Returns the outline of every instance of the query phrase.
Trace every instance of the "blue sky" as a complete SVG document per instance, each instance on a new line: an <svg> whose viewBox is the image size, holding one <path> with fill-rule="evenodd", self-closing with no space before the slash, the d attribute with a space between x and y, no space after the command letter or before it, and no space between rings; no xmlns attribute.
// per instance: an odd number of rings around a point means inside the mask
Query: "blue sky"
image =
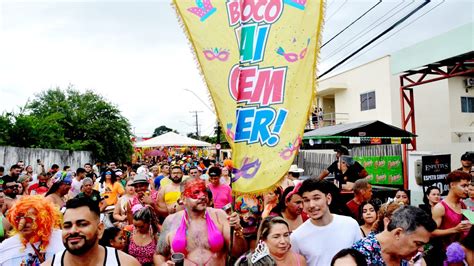
<svg viewBox="0 0 474 266"><path fill-rule="evenodd" d="M154 128L164 124L183 133L194 132L194 121L190 111L200 110L201 134L211 134L215 121L215 116L210 110L207 90L200 77L184 34L178 24L176 16L168 1L160 0L136 1L75 1L67 0L34 1L2 0L0 6L0 112L16 110L35 94L45 89L58 86L65 88L71 83L79 90L92 89L117 105L125 116L129 119L135 132L141 136L151 134ZM383 42L376 43L360 56L338 69L333 74L366 62L473 21L474 5L471 0L437 0L430 3L412 18L394 30L394 35L389 38L390 34L382 38ZM385 0L366 16L321 50L320 72L327 69L365 42L382 31L422 2L422 0ZM374 0L328 0L327 4L326 21L323 34L323 42L333 36L378 1ZM209 105L204 104L185 88L191 90ZM366 28L367 35L359 35ZM345 43L350 44L343 49Z"/></svg>

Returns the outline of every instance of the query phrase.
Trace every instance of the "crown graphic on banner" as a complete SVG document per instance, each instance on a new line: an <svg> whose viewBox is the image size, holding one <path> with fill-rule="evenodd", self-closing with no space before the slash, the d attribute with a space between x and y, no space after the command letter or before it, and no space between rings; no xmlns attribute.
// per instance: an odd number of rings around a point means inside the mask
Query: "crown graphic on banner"
<svg viewBox="0 0 474 266"><path fill-rule="evenodd" d="M284 0L284 3L299 9L304 10L305 8L305 7L307 0Z"/></svg>
<svg viewBox="0 0 474 266"><path fill-rule="evenodd" d="M204 21L216 11L216 8L211 4L210 0L196 0L196 7L191 7L187 9L190 12L196 15L200 18L200 21Z"/></svg>

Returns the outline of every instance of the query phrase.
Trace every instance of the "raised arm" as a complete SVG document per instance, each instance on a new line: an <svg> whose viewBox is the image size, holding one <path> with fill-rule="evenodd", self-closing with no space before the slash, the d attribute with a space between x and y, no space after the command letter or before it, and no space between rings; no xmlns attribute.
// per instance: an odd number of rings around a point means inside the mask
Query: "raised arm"
<svg viewBox="0 0 474 266"><path fill-rule="evenodd" d="M323 179L328 176L330 172L326 169L324 169L321 173L318 178L321 179Z"/></svg>
<svg viewBox="0 0 474 266"><path fill-rule="evenodd" d="M113 218L118 221L121 222L127 220L127 216L121 214L121 198L119 198L119 199L115 205L115 207L113 213ZM128 202L127 203L128 205Z"/></svg>
<svg viewBox="0 0 474 266"><path fill-rule="evenodd" d="M234 228L233 241L233 247L231 251L232 256L238 257L244 253L247 249L247 242L243 236L242 229L240 223L240 219L239 215L234 211L230 216L226 214L223 210L217 210L217 214L219 217L219 221L223 221L223 232L227 248L230 247L230 241L231 237L230 232L230 228L232 227Z"/></svg>

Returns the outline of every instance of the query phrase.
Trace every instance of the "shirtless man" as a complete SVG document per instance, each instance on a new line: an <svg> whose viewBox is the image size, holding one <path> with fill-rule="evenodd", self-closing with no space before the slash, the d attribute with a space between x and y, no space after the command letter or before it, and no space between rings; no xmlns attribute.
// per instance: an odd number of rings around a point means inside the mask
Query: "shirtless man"
<svg viewBox="0 0 474 266"><path fill-rule="evenodd" d="M180 206L178 202L181 194L180 189L180 184L183 179L183 172L180 166L173 166L171 170L170 180L173 182L160 188L157 198L158 200L158 208L161 212L161 210L166 209L170 215L184 209L181 204Z"/></svg>
<svg viewBox="0 0 474 266"><path fill-rule="evenodd" d="M10 176L4 176L2 180L3 180L3 184L2 185L5 196L4 204L1 210L3 214L4 213L13 206L17 199L17 195L19 194L19 184L15 182L15 178Z"/></svg>
<svg viewBox="0 0 474 266"><path fill-rule="evenodd" d="M192 179L184 183L181 199L183 200L185 209L169 216L165 219L158 243L156 252L154 256L154 261L155 265L166 265L169 260L172 253L181 253L185 254L185 265L225 265L227 255L227 251L230 244L230 226L235 229L233 244L232 255L237 257L247 249L245 240L243 236L238 214L234 212L229 217L223 210L206 207L209 201L205 181L198 179Z"/></svg>
<svg viewBox="0 0 474 266"><path fill-rule="evenodd" d="M46 199L52 202L56 205L61 209L65 204L65 199L64 197L68 194L69 190L71 187L72 179L69 177L61 177L53 181L53 184L45 195Z"/></svg>

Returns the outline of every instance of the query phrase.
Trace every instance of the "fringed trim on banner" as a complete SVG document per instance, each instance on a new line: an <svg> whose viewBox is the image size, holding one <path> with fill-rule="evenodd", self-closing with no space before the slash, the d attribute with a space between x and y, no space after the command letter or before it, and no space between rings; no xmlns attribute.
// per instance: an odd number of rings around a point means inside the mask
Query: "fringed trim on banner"
<svg viewBox="0 0 474 266"><path fill-rule="evenodd" d="M245 193L233 190L232 191L232 195L235 197L237 197L245 195L249 195L262 196L270 192L276 191L275 190L279 187L280 187L281 182L283 181L286 176L286 172L285 175L281 178L279 180L276 184L265 189L252 192L253 193Z"/></svg>
<svg viewBox="0 0 474 266"><path fill-rule="evenodd" d="M173 0L171 4L172 8L175 10L178 21L179 24L186 37L189 46L192 52L193 58L197 66L200 75L203 82L207 88L206 92L207 96L212 105L211 109L213 109L217 119L221 127L221 128L225 128L223 124L219 118L219 113L211 94L209 91L209 87L200 62L197 54L197 50L195 46L192 38L188 29L181 13L175 0ZM233 140L229 140L225 133L224 135L228 142L231 147L233 147Z"/></svg>
<svg viewBox="0 0 474 266"><path fill-rule="evenodd" d="M317 102L316 95L317 97L317 90L319 81L318 80L318 70L317 66L319 61L320 61L320 48L322 44L322 33L324 29L324 24L325 20L324 17L326 10L326 4L325 0L320 0L320 14L318 24L318 30L316 34L316 37L318 41L316 48L317 48L317 52L315 52L315 57L317 57L313 60L314 64L313 67L314 71L313 88L311 98L311 107L308 111L306 118L306 123L310 120L312 113L314 110L316 106ZM303 128L303 132L304 134L304 130Z"/></svg>

